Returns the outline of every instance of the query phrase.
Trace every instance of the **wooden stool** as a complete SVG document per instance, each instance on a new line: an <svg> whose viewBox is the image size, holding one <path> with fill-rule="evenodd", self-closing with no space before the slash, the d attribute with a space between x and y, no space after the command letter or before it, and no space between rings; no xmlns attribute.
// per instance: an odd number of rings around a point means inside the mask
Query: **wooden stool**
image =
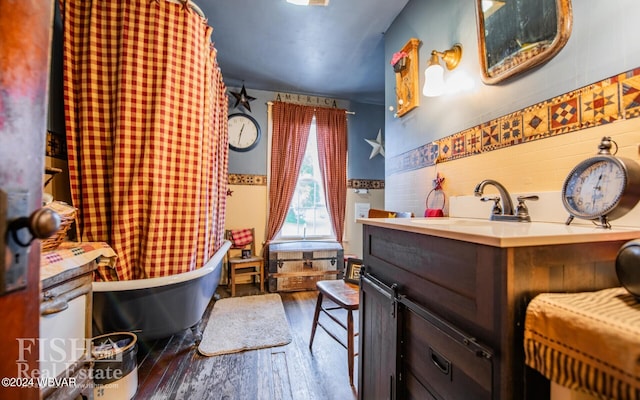
<svg viewBox="0 0 640 400"><path fill-rule="evenodd" d="M264 258L255 254L255 229L251 228L244 231L250 231L250 242L244 242L239 246L230 248L228 260L228 269L229 285L231 288L231 296L235 298L236 286L236 278L243 276L251 276L254 283L257 276L259 278L260 288L260 293L264 292ZM243 258L242 256L234 257L230 256L232 251L240 252L241 255L243 251L248 251L249 256ZM233 235L231 230L226 230L226 237L233 242Z"/></svg>
<svg viewBox="0 0 640 400"><path fill-rule="evenodd" d="M319 291L312 326L309 348L311 351L317 326L320 326L331 337L347 349L348 357L349 382L353 386L354 357L358 354L354 352L354 337L359 334L354 332L353 315L353 311L359 309L359 288L357 284L348 283L342 280L325 280L317 282L316 286ZM335 322L347 331L347 341L346 345L336 336L325 327L319 320L320 311L324 313ZM328 311L344 308L347 312L347 321L346 325ZM325 296L337 305L337 307L323 307L322 303Z"/></svg>
<svg viewBox="0 0 640 400"><path fill-rule="evenodd" d="M263 278L264 263L263 258L258 256L254 256L246 259L238 258L229 258L229 265L230 272L229 277L229 284L231 287L231 296L234 297L236 289L236 278L240 276L252 276L253 281L255 284L255 278L259 277L260 293L264 292L264 276Z"/></svg>

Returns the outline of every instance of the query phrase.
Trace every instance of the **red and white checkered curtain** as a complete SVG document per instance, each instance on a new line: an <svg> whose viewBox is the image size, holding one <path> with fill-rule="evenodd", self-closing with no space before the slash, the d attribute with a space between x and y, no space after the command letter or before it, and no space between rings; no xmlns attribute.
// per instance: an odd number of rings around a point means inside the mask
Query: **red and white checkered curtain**
<svg viewBox="0 0 640 400"><path fill-rule="evenodd" d="M322 181L331 222L338 242L342 242L344 227L346 207L347 179L347 125L346 110L340 109L317 107L316 112L318 157L323 180Z"/></svg>
<svg viewBox="0 0 640 400"><path fill-rule="evenodd" d="M314 108L285 102L274 102L272 106L273 114L273 127L271 157L271 165L269 195L269 215L267 223L267 241L273 240L283 225L296 187L299 171L302 164L314 113Z"/></svg>
<svg viewBox="0 0 640 400"><path fill-rule="evenodd" d="M118 253L118 263L114 270L101 270L97 280L124 280L165 276L196 269L208 261L223 240L227 175L227 96L210 38L211 30L206 21L185 5L165 1L133 0L60 0L64 29L64 74L65 114L72 199L79 211L78 230L82 241L106 241Z"/></svg>

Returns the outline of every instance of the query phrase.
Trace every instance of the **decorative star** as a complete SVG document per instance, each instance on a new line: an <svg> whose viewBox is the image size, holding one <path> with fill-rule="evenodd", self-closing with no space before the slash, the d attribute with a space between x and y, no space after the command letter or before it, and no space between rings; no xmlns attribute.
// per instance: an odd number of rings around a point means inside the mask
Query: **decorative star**
<svg viewBox="0 0 640 400"><path fill-rule="evenodd" d="M377 155L378 154L379 154L384 157L385 153L384 148L382 142L381 129L380 129L375 140L367 139L363 139L372 146L372 150L369 159L371 159Z"/></svg>
<svg viewBox="0 0 640 400"><path fill-rule="evenodd" d="M190 0L186 0L182 2L182 10L186 10L189 13L191 13L191 9Z"/></svg>
<svg viewBox="0 0 640 400"><path fill-rule="evenodd" d="M235 97L236 101L234 108L237 108L239 104L240 104L250 112L251 112L250 103L252 101L256 99L256 98L248 95L245 88L244 83L240 92L229 92Z"/></svg>
<svg viewBox="0 0 640 400"><path fill-rule="evenodd" d="M442 177L438 171L436 178L436 179L433 180L434 187L434 190L442 190L442 183L443 183L445 179L443 176Z"/></svg>
<svg viewBox="0 0 640 400"><path fill-rule="evenodd" d="M233 193L233 191L229 189L227 189L227 196L231 197Z"/></svg>

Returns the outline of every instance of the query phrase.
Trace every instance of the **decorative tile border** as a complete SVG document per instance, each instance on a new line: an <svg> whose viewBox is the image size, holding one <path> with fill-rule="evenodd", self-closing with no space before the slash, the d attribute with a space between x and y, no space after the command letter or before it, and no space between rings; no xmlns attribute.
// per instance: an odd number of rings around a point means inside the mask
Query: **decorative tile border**
<svg viewBox="0 0 640 400"><path fill-rule="evenodd" d="M262 186L266 186L267 182L267 178L266 175L237 174L228 174L228 185L243 185Z"/></svg>
<svg viewBox="0 0 640 400"><path fill-rule="evenodd" d="M379 180L357 179L349 179L347 182L347 188L352 189L385 189L385 180Z"/></svg>
<svg viewBox="0 0 640 400"><path fill-rule="evenodd" d="M489 121L409 151L387 160L387 175L431 166L438 162L444 162L470 156L511 146L614 122L620 119L628 119L640 117L640 67L539 103L521 110Z"/></svg>
<svg viewBox="0 0 640 400"><path fill-rule="evenodd" d="M387 175L403 171L411 170L420 168L435 164L438 154L438 143L429 143L418 148L386 160L385 167ZM448 137L449 141L452 137Z"/></svg>
<svg viewBox="0 0 640 400"><path fill-rule="evenodd" d="M266 175L236 174L228 174L228 184L233 185L267 186L267 179ZM349 179L347 182L347 188L352 189L384 189L385 185L385 180Z"/></svg>

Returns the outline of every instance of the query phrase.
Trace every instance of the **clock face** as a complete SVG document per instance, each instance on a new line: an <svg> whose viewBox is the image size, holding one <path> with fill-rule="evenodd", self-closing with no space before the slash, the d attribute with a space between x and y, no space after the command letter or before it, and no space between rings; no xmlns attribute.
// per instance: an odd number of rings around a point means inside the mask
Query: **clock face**
<svg viewBox="0 0 640 400"><path fill-rule="evenodd" d="M625 168L618 160L613 157L602 156L588 159L576 166L566 179L563 191L563 203L571 215L586 219L596 219L611 212L619 203L627 185L627 176Z"/></svg>
<svg viewBox="0 0 640 400"><path fill-rule="evenodd" d="M228 129L229 145L230 149L237 151L248 151L254 148L260 140L261 132L259 125L255 119L248 115L239 113L230 115L228 121Z"/></svg>

